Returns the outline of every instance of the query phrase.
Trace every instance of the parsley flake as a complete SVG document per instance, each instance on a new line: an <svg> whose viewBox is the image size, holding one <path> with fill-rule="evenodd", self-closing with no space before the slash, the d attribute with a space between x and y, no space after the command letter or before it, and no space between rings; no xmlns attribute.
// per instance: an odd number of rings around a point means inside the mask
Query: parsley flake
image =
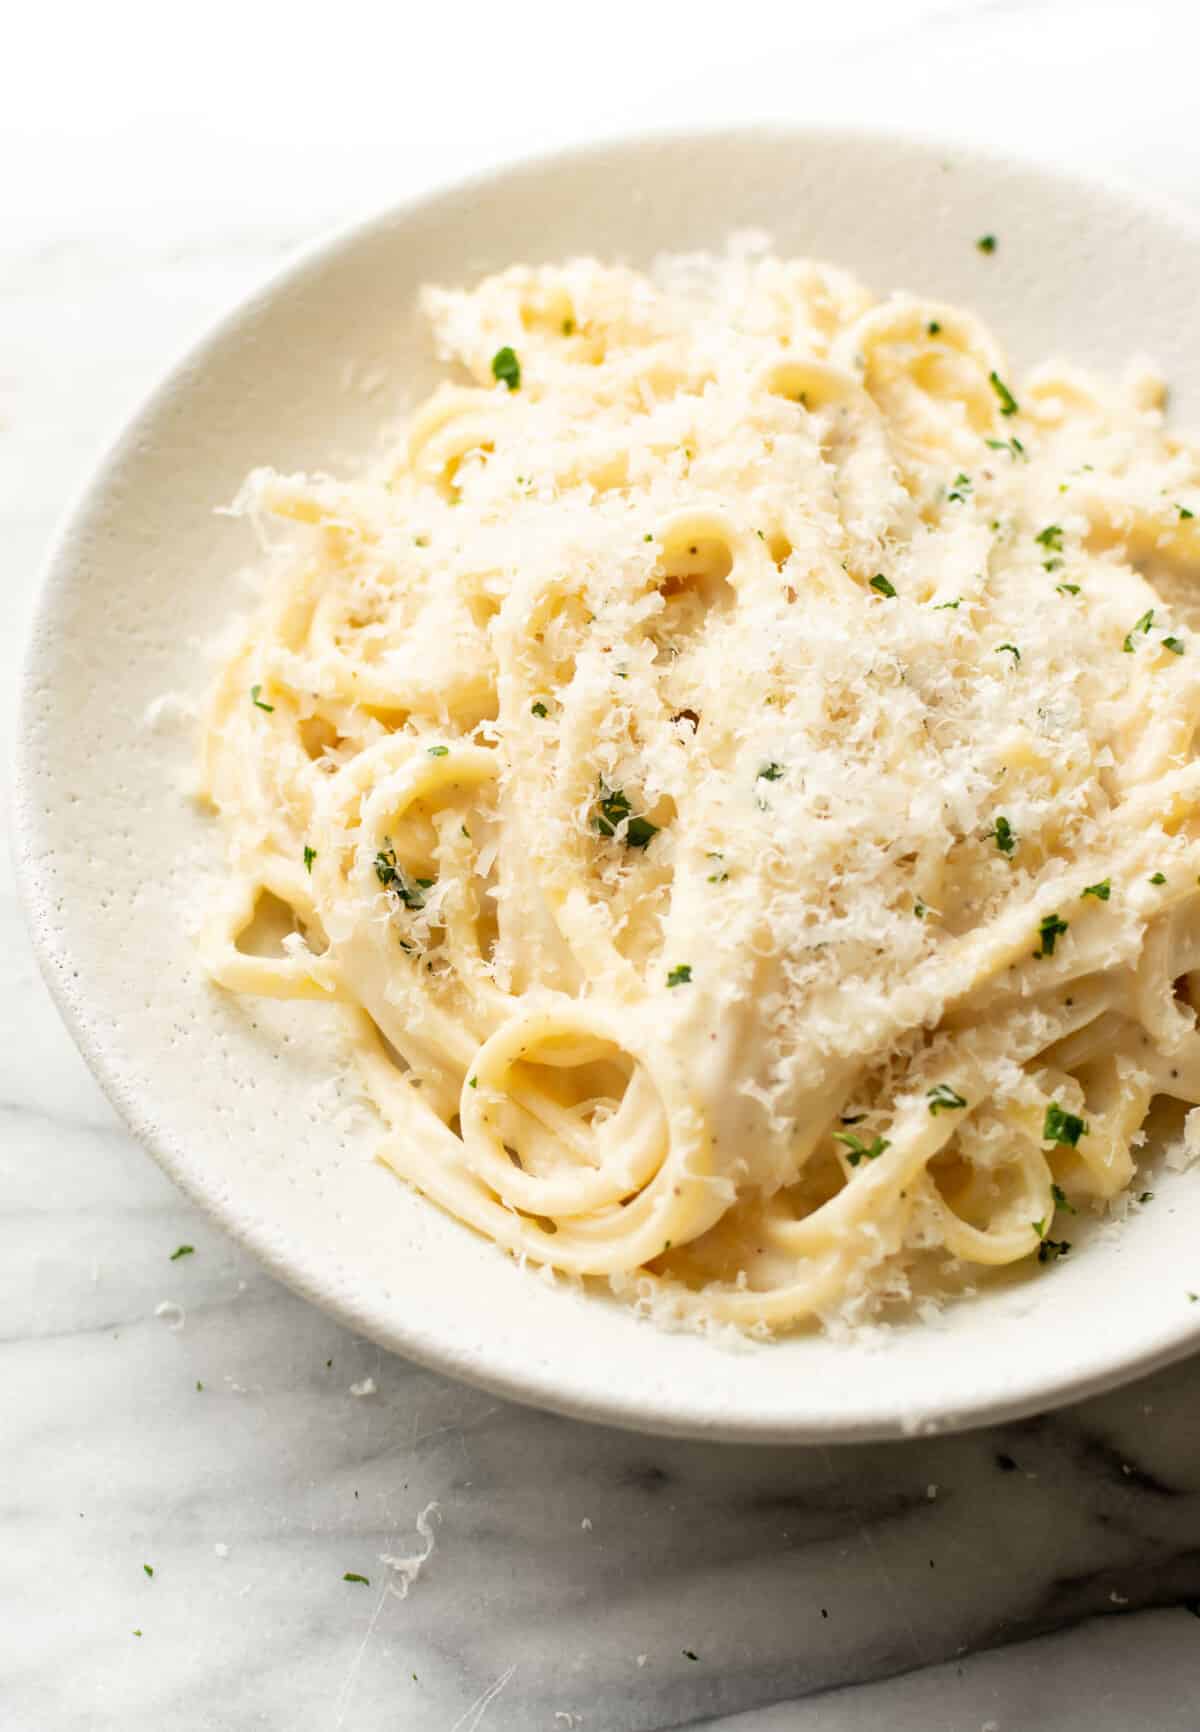
<svg viewBox="0 0 1200 1732"><path fill-rule="evenodd" d="M1195 515L1193 511L1179 504L1178 511L1180 520L1184 521L1193 519Z"/></svg>
<svg viewBox="0 0 1200 1732"><path fill-rule="evenodd" d="M1183 655L1185 647L1183 641L1174 635L1164 637L1162 645L1176 655Z"/></svg>
<svg viewBox="0 0 1200 1732"><path fill-rule="evenodd" d="M520 387L521 379L520 363L513 349L509 346L504 346L496 352L491 363L491 371L497 381L505 384L509 391L515 391Z"/></svg>
<svg viewBox="0 0 1200 1732"><path fill-rule="evenodd" d="M1110 899L1111 889L1111 882L1108 877L1094 884L1086 886L1081 893L1080 900L1092 896L1105 903Z"/></svg>
<svg viewBox="0 0 1200 1732"><path fill-rule="evenodd" d="M1007 855L1011 855L1016 845L1016 837L1011 827L1010 821L1004 815L998 815L996 819L994 829L988 833L985 839L994 838L998 850Z"/></svg>
<svg viewBox="0 0 1200 1732"><path fill-rule="evenodd" d="M189 1244L180 1244L170 1255L169 1261L176 1261L186 1256L194 1254L194 1247Z"/></svg>
<svg viewBox="0 0 1200 1732"><path fill-rule="evenodd" d="M972 490L971 478L961 471L955 478L952 489L947 495L948 501L966 502Z"/></svg>
<svg viewBox="0 0 1200 1732"><path fill-rule="evenodd" d="M784 774L783 766L775 762L769 762L758 770L756 779L761 779L772 783L782 778Z"/></svg>
<svg viewBox="0 0 1200 1732"><path fill-rule="evenodd" d="M690 964L683 964L672 967L667 976L667 988L674 988L680 985L690 983L692 978L692 969Z"/></svg>
<svg viewBox="0 0 1200 1732"><path fill-rule="evenodd" d="M432 746L427 749L427 753L432 757L442 757L448 755L449 751L449 747L443 744Z"/></svg>
<svg viewBox="0 0 1200 1732"><path fill-rule="evenodd" d="M1149 608L1137 621L1126 636L1123 643L1123 649L1125 653L1134 653L1133 636L1138 633L1148 634L1153 624L1154 610Z"/></svg>
<svg viewBox="0 0 1200 1732"><path fill-rule="evenodd" d="M1080 585L1071 583L1060 583L1055 586L1057 593L1064 594L1076 595L1080 593Z"/></svg>
<svg viewBox="0 0 1200 1732"><path fill-rule="evenodd" d="M306 844L303 851L303 862L307 872L311 875L313 863L317 857L317 851L310 846Z"/></svg>
<svg viewBox="0 0 1200 1732"><path fill-rule="evenodd" d="M1148 882L1154 886L1160 886L1166 882L1166 877L1160 870L1149 878Z"/></svg>
<svg viewBox="0 0 1200 1732"><path fill-rule="evenodd" d="M144 1572L148 1578L153 1578L155 1572L153 1567L147 1563L143 1563L143 1568Z"/></svg>
<svg viewBox="0 0 1200 1732"><path fill-rule="evenodd" d="M1021 659L1021 653L1018 647L1010 643L1004 643L996 647L995 653L1002 653L1007 652L1012 654L1015 663L1019 663Z"/></svg>
<svg viewBox="0 0 1200 1732"><path fill-rule="evenodd" d="M1014 461L1019 457L1027 461L1028 457L1024 446L1018 438L1013 437L1008 440L1001 440L988 438L984 441L988 447L995 450L1007 450Z"/></svg>
<svg viewBox="0 0 1200 1732"><path fill-rule="evenodd" d="M1055 553L1062 553L1062 537L1064 532L1061 526L1056 524L1049 524L1034 537L1036 543Z"/></svg>
<svg viewBox="0 0 1200 1732"><path fill-rule="evenodd" d="M1081 1117L1067 1111L1056 1102L1052 1102L1047 1105L1043 1122L1042 1141L1075 1147L1082 1136L1087 1134L1089 1127Z"/></svg>
<svg viewBox="0 0 1200 1732"><path fill-rule="evenodd" d="M932 611L953 610L957 610L961 603L961 597L944 603L934 605Z"/></svg>
<svg viewBox="0 0 1200 1732"><path fill-rule="evenodd" d="M1033 954L1036 959L1053 956L1057 938L1068 930L1069 923L1062 921L1056 912L1042 918L1039 928L1040 947Z"/></svg>
<svg viewBox="0 0 1200 1732"><path fill-rule="evenodd" d="M1070 1213L1078 1213L1076 1207L1070 1202L1062 1188L1056 1183L1052 1183L1052 1194L1056 1207Z"/></svg>
<svg viewBox="0 0 1200 1732"><path fill-rule="evenodd" d="M531 706L531 713L535 716L543 719L547 717L549 712L546 705L540 701L535 701Z"/></svg>
<svg viewBox="0 0 1200 1732"><path fill-rule="evenodd" d="M621 825L625 825L623 839L627 847L645 849L660 829L644 816L632 815L631 805L623 790L606 788L601 782L597 811L593 821L598 832L605 837L614 837Z"/></svg>
<svg viewBox="0 0 1200 1732"><path fill-rule="evenodd" d="M946 1084L941 1083L927 1091L930 1114L935 1116L940 1110L955 1110L967 1108L967 1101Z"/></svg>
<svg viewBox="0 0 1200 1732"><path fill-rule="evenodd" d="M357 1583L370 1586L369 1578L364 1575L354 1572L346 1572L342 1578L344 1582L353 1583Z"/></svg>
<svg viewBox="0 0 1200 1732"><path fill-rule="evenodd" d="M1019 405L1008 387L994 369L989 373L989 381L999 401L1001 415L1007 417L1018 412Z"/></svg>
<svg viewBox="0 0 1200 1732"><path fill-rule="evenodd" d="M834 1134L834 1139L844 1144L849 1151L847 1158L848 1162L854 1168L864 1159L874 1160L880 1157L890 1145L889 1141L878 1135L869 1146L853 1133L838 1132Z"/></svg>
<svg viewBox="0 0 1200 1732"><path fill-rule="evenodd" d="M373 863L377 879L384 888L395 894L406 908L416 911L424 908L426 900L422 892L432 887L434 880L418 878L411 879L398 864L394 848L378 852Z"/></svg>
<svg viewBox="0 0 1200 1732"><path fill-rule="evenodd" d="M942 327L939 321L932 320L927 323L927 335L934 336L940 334Z"/></svg>
<svg viewBox="0 0 1200 1732"><path fill-rule="evenodd" d="M250 696L253 704L261 710L273 713L275 706L261 700L259 695L262 689L261 684L255 683L250 688Z"/></svg>
<svg viewBox="0 0 1200 1732"><path fill-rule="evenodd" d="M870 579L870 587L886 598L895 598L898 592L884 574L878 573Z"/></svg>
<svg viewBox="0 0 1200 1732"><path fill-rule="evenodd" d="M1057 1241L1044 1237L1039 1245L1037 1254L1039 1263L1046 1264L1057 1260L1068 1255L1071 1249L1071 1243L1065 1240Z"/></svg>
<svg viewBox="0 0 1200 1732"><path fill-rule="evenodd" d="M994 234L988 233L978 238L975 244L979 252L989 255L993 254L997 247L997 240Z"/></svg>

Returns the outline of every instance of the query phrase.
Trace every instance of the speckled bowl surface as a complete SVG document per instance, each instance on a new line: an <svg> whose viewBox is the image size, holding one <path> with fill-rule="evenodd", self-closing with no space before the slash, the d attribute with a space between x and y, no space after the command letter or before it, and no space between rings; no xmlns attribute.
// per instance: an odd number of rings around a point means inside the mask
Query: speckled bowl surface
<svg viewBox="0 0 1200 1732"><path fill-rule="evenodd" d="M395 1351L520 1400L647 1431L748 1440L840 1441L963 1427L1048 1406L1147 1371L1200 1345L1200 1171L1156 1178L1156 1203L1058 1265L949 1307L943 1318L849 1344L816 1334L734 1349L691 1335L661 1332L607 1298L544 1285L374 1163L371 1125L322 1112L319 1087L329 1071L327 1014L307 1005L235 1000L205 983L189 934L198 899L220 860L217 828L185 798L196 742L189 727L145 719L163 693L196 694L204 678L200 647L245 599L235 575L253 554L245 526L217 514L252 466L340 468L373 446L382 425L431 388L438 375L415 299L425 281L464 282L508 263L584 252L641 263L657 251L719 246L732 229L763 227L782 251L839 261L881 292L902 288L973 306L990 321L1018 367L1050 353L1116 369L1132 354L1150 354L1171 377L1175 420L1200 422L1200 348L1195 341L1200 233L1187 219L1126 193L953 148L856 133L762 131L643 139L521 165L387 213L314 248L221 322L163 382L107 456L61 533L49 561L27 654L15 764L16 856L45 977L81 1050L130 1126L178 1183L293 1288ZM974 246L985 230L1000 240L990 257Z"/></svg>

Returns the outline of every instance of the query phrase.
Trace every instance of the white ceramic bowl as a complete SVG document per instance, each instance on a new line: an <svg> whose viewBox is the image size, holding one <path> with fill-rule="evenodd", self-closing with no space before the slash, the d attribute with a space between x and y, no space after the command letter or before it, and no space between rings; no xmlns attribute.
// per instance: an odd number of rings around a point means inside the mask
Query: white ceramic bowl
<svg viewBox="0 0 1200 1732"><path fill-rule="evenodd" d="M973 306L991 322L1018 366L1053 352L1111 367L1147 351L1169 371L1177 416L1200 421L1200 358L1193 317L1200 288L1200 230L1129 195L952 149L859 134L749 132L640 140L519 166L405 207L319 245L222 322L162 383L100 468L52 552L29 647L16 758L16 849L38 956L67 1024L112 1101L174 1179L291 1286L385 1346L510 1397L633 1428L734 1439L828 1441L961 1427L1045 1407L1153 1368L1200 1344L1199 1171L1156 1181L1156 1202L1066 1262L956 1304L939 1324L894 1328L883 1347L807 1335L737 1351L641 1323L617 1303L543 1285L373 1163L369 1129L340 1130L312 1107L323 1074L321 1014L311 1006L235 1000L205 984L186 932L203 872L220 857L216 828L182 798L195 744L188 728L146 728L146 707L163 692L195 692L204 677L197 648L243 599L233 575L250 553L245 527L215 514L254 464L331 467L371 445L382 423L429 390L437 377L415 298L424 281L463 282L507 263L586 252L644 262L655 251L719 246L733 228L765 227L781 250L847 264L879 292L901 287ZM373 395L346 385L349 368L385 382ZM1000 237L990 257L974 245L984 230Z"/></svg>

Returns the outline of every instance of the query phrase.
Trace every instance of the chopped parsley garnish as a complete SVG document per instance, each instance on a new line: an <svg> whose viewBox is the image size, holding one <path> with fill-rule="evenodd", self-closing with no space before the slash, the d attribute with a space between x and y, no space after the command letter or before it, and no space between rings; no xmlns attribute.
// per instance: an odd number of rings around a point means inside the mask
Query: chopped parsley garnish
<svg viewBox="0 0 1200 1732"><path fill-rule="evenodd" d="M955 501L962 502L966 501L972 489L971 478L961 471L955 478L952 489L947 496L949 501Z"/></svg>
<svg viewBox="0 0 1200 1732"><path fill-rule="evenodd" d="M769 762L758 770L756 779L761 779L772 783L782 778L784 774L783 766L775 762Z"/></svg>
<svg viewBox="0 0 1200 1732"><path fill-rule="evenodd" d="M411 910L421 910L425 905L425 898L422 892L432 887L434 880L420 878L410 879L398 864L394 848L378 852L373 863L376 875L381 885L398 896L405 907Z"/></svg>
<svg viewBox="0 0 1200 1732"><path fill-rule="evenodd" d="M880 573L870 578L870 587L886 598L895 598L898 592L884 574Z"/></svg>
<svg viewBox="0 0 1200 1732"><path fill-rule="evenodd" d="M919 919L923 919L928 911L927 906L924 902L919 899L914 903L913 912L914 916Z"/></svg>
<svg viewBox="0 0 1200 1732"><path fill-rule="evenodd" d="M1123 649L1125 653L1134 653L1133 636L1138 633L1148 634L1153 624L1154 610L1149 608L1138 620L1126 636L1123 643Z"/></svg>
<svg viewBox="0 0 1200 1732"><path fill-rule="evenodd" d="M1007 855L1013 852L1016 842L1016 837L1006 816L1001 815L996 818L994 829L987 833L987 837L994 838L998 850Z"/></svg>
<svg viewBox="0 0 1200 1732"><path fill-rule="evenodd" d="M1178 506L1179 517L1181 521L1192 520L1196 514L1193 511L1181 505Z"/></svg>
<svg viewBox="0 0 1200 1732"><path fill-rule="evenodd" d="M1053 552L1062 553L1062 537L1064 532L1061 526L1056 524L1052 524L1047 526L1035 536L1035 542Z"/></svg>
<svg viewBox="0 0 1200 1732"><path fill-rule="evenodd" d="M531 712L534 716L545 719L548 715L548 710L545 704L540 701L535 701L531 706Z"/></svg>
<svg viewBox="0 0 1200 1732"><path fill-rule="evenodd" d="M517 390L521 382L521 372L519 360L511 346L504 346L496 352L491 363L491 369L494 377L497 381L505 384L510 392Z"/></svg>
<svg viewBox="0 0 1200 1732"><path fill-rule="evenodd" d="M939 611L951 609L954 610L958 609L961 603L961 597L944 603L934 605L933 611Z"/></svg>
<svg viewBox="0 0 1200 1732"><path fill-rule="evenodd" d="M1138 1195L1137 1201L1141 1205L1145 1205L1154 1198L1154 1192L1147 1190Z"/></svg>
<svg viewBox="0 0 1200 1732"><path fill-rule="evenodd" d="M1044 1237L1039 1245L1037 1255L1039 1263L1044 1264L1055 1261L1069 1254L1072 1244L1066 1240L1058 1241Z"/></svg>
<svg viewBox="0 0 1200 1732"><path fill-rule="evenodd" d="M621 823L625 824L623 836L626 846L644 850L660 829L644 816L633 816L631 805L623 790L606 788L602 783L594 825L601 835L608 837L615 836Z"/></svg>
<svg viewBox="0 0 1200 1732"><path fill-rule="evenodd" d="M672 967L667 976L667 988L673 988L690 982L692 978L692 970L691 965L683 964Z"/></svg>
<svg viewBox="0 0 1200 1732"><path fill-rule="evenodd" d="M1062 558L1056 556L1042 562L1042 569L1048 573L1051 573L1061 568L1064 562Z"/></svg>
<svg viewBox="0 0 1200 1732"><path fill-rule="evenodd" d="M1081 893L1080 899L1084 899L1091 895L1101 901L1107 902L1110 898L1111 890L1111 882L1109 877L1095 884L1086 886Z"/></svg>
<svg viewBox="0 0 1200 1732"><path fill-rule="evenodd" d="M1160 886L1166 882L1165 876L1160 870L1150 877L1148 881L1152 886Z"/></svg>
<svg viewBox="0 0 1200 1732"><path fill-rule="evenodd" d="M1173 635L1164 637L1162 645L1176 655L1183 655L1185 647L1183 641Z"/></svg>
<svg viewBox="0 0 1200 1732"><path fill-rule="evenodd" d="M1001 415L1006 417L1018 412L1019 406L1016 400L1007 386L994 369L989 375L989 381L999 401Z"/></svg>
<svg viewBox="0 0 1200 1732"><path fill-rule="evenodd" d="M1000 653L1007 652L1012 654L1015 662L1019 663L1021 659L1021 653L1018 647L1010 643L1005 643L996 647L995 653Z"/></svg>
<svg viewBox="0 0 1200 1732"><path fill-rule="evenodd" d="M467 1086L476 1089L477 1087L477 1077L473 1076L467 1079Z"/></svg>
<svg viewBox="0 0 1200 1732"><path fill-rule="evenodd" d="M147 1563L143 1563L143 1570L147 1577L153 1578L154 1574L154 1568Z"/></svg>
<svg viewBox="0 0 1200 1732"><path fill-rule="evenodd" d="M1078 1213L1077 1209L1069 1200L1061 1187L1057 1183L1053 1183L1051 1188L1053 1197L1056 1207L1071 1213Z"/></svg>
<svg viewBox="0 0 1200 1732"><path fill-rule="evenodd" d="M1080 585L1071 583L1060 583L1055 586L1057 592L1073 595L1080 593Z"/></svg>
<svg viewBox="0 0 1200 1732"><path fill-rule="evenodd" d="M847 1158L850 1166L857 1166L862 1159L873 1160L879 1158L890 1145L889 1141L878 1135L869 1146L853 1133L839 1132L834 1134L834 1139L844 1144L849 1151Z"/></svg>
<svg viewBox="0 0 1200 1732"><path fill-rule="evenodd" d="M985 254L991 254L996 251L997 240L994 234L989 233L980 237L976 242L977 250Z"/></svg>
<svg viewBox="0 0 1200 1732"><path fill-rule="evenodd" d="M440 757L448 755L449 750L448 746L444 745L437 745L427 748L427 753L432 757Z"/></svg>
<svg viewBox="0 0 1200 1732"><path fill-rule="evenodd" d="M964 1109L968 1104L965 1099L946 1084L942 1083L927 1091L930 1114L935 1116L939 1111Z"/></svg>
<svg viewBox="0 0 1200 1732"><path fill-rule="evenodd" d="M346 1572L342 1578L344 1582L366 1585L370 1585L369 1579L364 1575L354 1572Z"/></svg>
<svg viewBox="0 0 1200 1732"><path fill-rule="evenodd" d="M729 875L723 866L723 855L719 852L709 852L706 857L711 861L718 863L720 870L708 875L707 882L716 883L727 881Z"/></svg>
<svg viewBox="0 0 1200 1732"><path fill-rule="evenodd" d="M1000 440L988 438L984 441L989 448L996 450L1007 450L1014 461L1019 457L1028 460L1025 448L1018 438L1013 437L1008 440Z"/></svg>
<svg viewBox="0 0 1200 1732"><path fill-rule="evenodd" d="M170 1255L169 1260L174 1261L179 1260L186 1256L194 1254L194 1247L189 1244L180 1244Z"/></svg>
<svg viewBox="0 0 1200 1732"><path fill-rule="evenodd" d="M255 683L250 688L250 696L252 701L255 706L264 711L270 712L274 711L275 706L261 700L259 695L262 689L261 684Z"/></svg>
<svg viewBox="0 0 1200 1732"><path fill-rule="evenodd" d="M942 328L940 322L933 320L928 322L927 327L927 335L934 336L940 334Z"/></svg>
<svg viewBox="0 0 1200 1732"><path fill-rule="evenodd" d="M311 876L312 867L313 863L317 857L317 851L310 846L306 844L303 851L303 858L304 866Z"/></svg>
<svg viewBox="0 0 1200 1732"><path fill-rule="evenodd" d="M1038 959L1053 956L1057 938L1068 930L1069 923L1062 921L1057 913L1044 916L1039 925L1040 948L1032 954Z"/></svg>
<svg viewBox="0 0 1200 1732"><path fill-rule="evenodd" d="M1042 1141L1075 1147L1082 1136L1088 1133L1088 1125L1081 1117L1065 1110L1056 1102L1050 1102L1045 1111L1042 1135Z"/></svg>

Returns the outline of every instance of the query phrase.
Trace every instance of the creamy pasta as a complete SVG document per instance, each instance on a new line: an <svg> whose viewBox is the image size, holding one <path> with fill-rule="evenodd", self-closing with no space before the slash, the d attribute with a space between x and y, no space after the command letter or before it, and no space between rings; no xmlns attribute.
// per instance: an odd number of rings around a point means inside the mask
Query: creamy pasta
<svg viewBox="0 0 1200 1732"><path fill-rule="evenodd" d="M1070 1249L1069 1216L1125 1193L1154 1096L1200 1103L1200 760L1200 643L1189 630L1200 554L1200 448L1164 430L1162 381L1139 365L1114 382L1051 363L1016 378L991 331L964 309L904 295L878 302L842 270L735 246L723 259L669 259L650 277L588 261L504 271L469 291L426 292L440 354L454 370L372 465L347 479L256 471L239 502L265 528L260 601L219 678L204 731L205 788L225 824L232 885L204 940L211 977L232 991L335 1001L379 1114L381 1159L439 1205L516 1255L571 1276L597 1277L661 1318L773 1331L812 1317L859 1315L909 1294L916 1272L1056 1261ZM291 928L270 952L250 937L271 898Z"/></svg>

